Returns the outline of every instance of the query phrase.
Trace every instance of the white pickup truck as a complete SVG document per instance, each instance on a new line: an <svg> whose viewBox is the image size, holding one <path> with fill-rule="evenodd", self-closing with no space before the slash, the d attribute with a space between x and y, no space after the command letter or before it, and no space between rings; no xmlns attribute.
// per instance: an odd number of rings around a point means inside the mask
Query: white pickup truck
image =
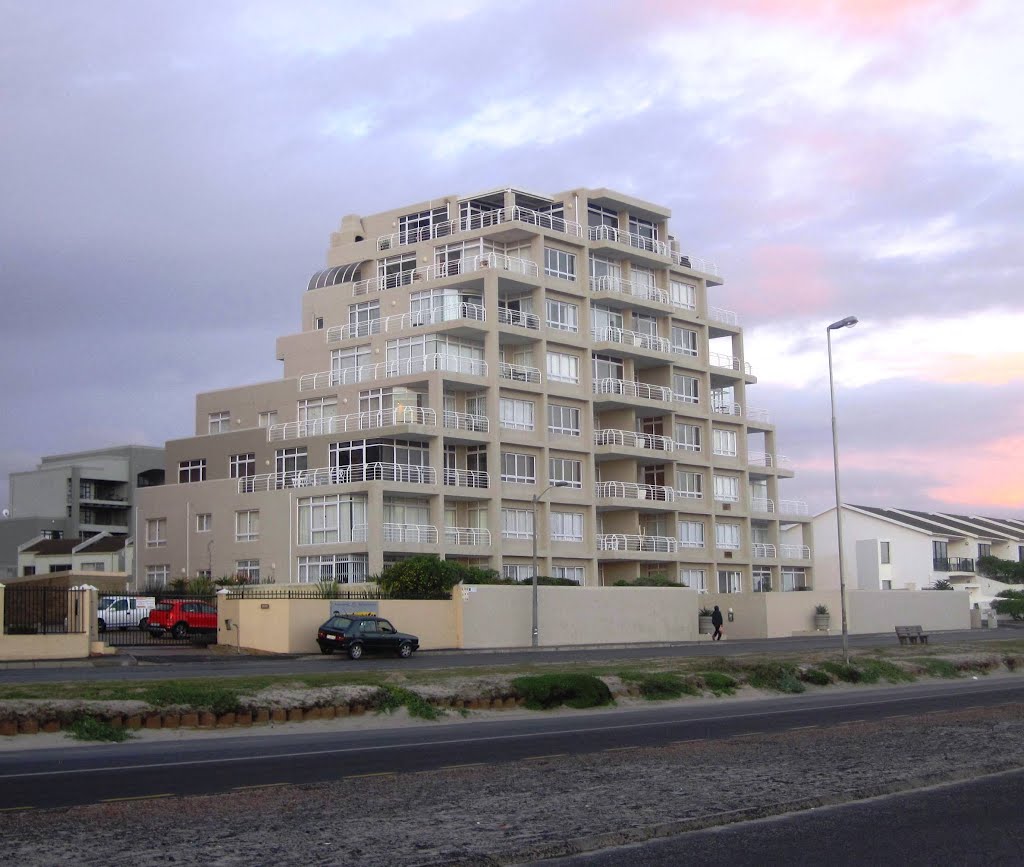
<svg viewBox="0 0 1024 867"><path fill-rule="evenodd" d="M155 597L131 597L105 596L100 598L98 606L98 628L101 633L109 628L125 629L130 628L146 629L148 625L149 615L156 603Z"/></svg>

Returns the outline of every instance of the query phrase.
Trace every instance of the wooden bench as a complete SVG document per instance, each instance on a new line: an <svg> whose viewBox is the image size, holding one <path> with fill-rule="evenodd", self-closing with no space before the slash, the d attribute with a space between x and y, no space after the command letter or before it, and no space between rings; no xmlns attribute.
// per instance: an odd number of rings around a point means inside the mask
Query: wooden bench
<svg viewBox="0 0 1024 867"><path fill-rule="evenodd" d="M922 627L918 625L911 625L907 626L896 626L895 631L901 645L912 644L927 644L929 635L922 631Z"/></svg>

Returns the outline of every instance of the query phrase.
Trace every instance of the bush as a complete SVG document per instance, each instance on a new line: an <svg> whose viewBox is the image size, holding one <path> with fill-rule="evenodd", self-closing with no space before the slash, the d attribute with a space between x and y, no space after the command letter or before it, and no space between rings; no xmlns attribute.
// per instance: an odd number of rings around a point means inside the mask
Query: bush
<svg viewBox="0 0 1024 867"><path fill-rule="evenodd" d="M729 675L722 672L711 671L699 674L699 678L704 688L710 691L717 696L728 695L732 695L736 690L739 685L738 681Z"/></svg>
<svg viewBox="0 0 1024 867"><path fill-rule="evenodd" d="M83 717L74 721L67 732L74 739L89 741L122 742L134 736L130 730L114 726L109 722L92 717Z"/></svg>
<svg viewBox="0 0 1024 867"><path fill-rule="evenodd" d="M453 587L460 583L478 584L495 583L496 575L493 571L468 566L452 561L443 560L431 555L418 555L399 562L385 569L378 578L379 588L388 596L398 599L449 599Z"/></svg>
<svg viewBox="0 0 1024 867"><path fill-rule="evenodd" d="M994 601L993 606L998 614L1010 615L1012 619L1017 621L1024 620L1024 591L1014 590L1006 590L999 593Z"/></svg>
<svg viewBox="0 0 1024 867"><path fill-rule="evenodd" d="M602 680L591 675L577 674L548 674L542 675L520 677L513 680L512 686L525 701L527 707L534 710L555 708L564 704L574 708L587 708L607 705L613 702L609 688Z"/></svg>
<svg viewBox="0 0 1024 867"><path fill-rule="evenodd" d="M882 678L890 683L911 682L916 679L912 673L891 662L877 659L866 659L861 662L862 674L862 680L866 683L875 683Z"/></svg>
<svg viewBox="0 0 1024 867"><path fill-rule="evenodd" d="M977 559L977 572L984 576L1007 583L1016 584L1024 583L1024 562L1002 559L988 555Z"/></svg>
<svg viewBox="0 0 1024 867"><path fill-rule="evenodd" d="M391 686L381 686L372 697L371 701L374 709L378 712L391 713L404 705L411 717L432 721L441 717L444 713L418 694L403 688Z"/></svg>
<svg viewBox="0 0 1024 867"><path fill-rule="evenodd" d="M832 661L826 661L819 664L821 668L839 680L850 683L858 683L862 681L863 677L863 673L856 667L850 664Z"/></svg>
<svg viewBox="0 0 1024 867"><path fill-rule="evenodd" d="M823 604L819 604L815 606L814 612L816 615L824 616L829 615L829 610L827 606Z"/></svg>
<svg viewBox="0 0 1024 867"><path fill-rule="evenodd" d="M816 668L811 667L800 671L799 678L806 682L814 685L823 686L832 684L832 678L826 671Z"/></svg>
<svg viewBox="0 0 1024 867"><path fill-rule="evenodd" d="M751 666L746 681L753 687L788 693L803 693L807 687L798 679L795 666L787 663L762 663Z"/></svg>
<svg viewBox="0 0 1024 867"><path fill-rule="evenodd" d="M207 710L217 714L235 712L240 705L237 691L212 683L175 681L166 682L147 686L142 689L140 699L158 708L181 706L198 710Z"/></svg>
<svg viewBox="0 0 1024 867"><path fill-rule="evenodd" d="M680 698L683 694L694 695L699 693L698 687L692 682L672 673L654 673L641 676L638 682L640 693L647 700L664 700Z"/></svg>
<svg viewBox="0 0 1024 867"><path fill-rule="evenodd" d="M934 658L923 658L915 660L924 670L926 674L933 677L956 678L960 676L960 672L955 664L947 660Z"/></svg>
<svg viewBox="0 0 1024 867"><path fill-rule="evenodd" d="M663 574L654 574L652 575L641 575L631 581L623 579L616 581L613 586L632 586L655 587L682 587L683 585Z"/></svg>

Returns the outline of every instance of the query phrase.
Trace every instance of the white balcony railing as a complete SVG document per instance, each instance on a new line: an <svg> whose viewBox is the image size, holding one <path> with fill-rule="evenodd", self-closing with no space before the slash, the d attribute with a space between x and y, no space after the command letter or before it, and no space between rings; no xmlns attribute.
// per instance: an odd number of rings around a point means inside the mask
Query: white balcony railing
<svg viewBox="0 0 1024 867"><path fill-rule="evenodd" d="M675 502L702 499L702 492L678 490L669 487L617 481L595 483L595 496L600 499L611 498L646 500L658 502Z"/></svg>
<svg viewBox="0 0 1024 867"><path fill-rule="evenodd" d="M628 551L666 553L675 553L678 549L678 540L672 537L629 534L598 534L596 538L598 550L607 551Z"/></svg>
<svg viewBox="0 0 1024 867"><path fill-rule="evenodd" d="M491 546L491 533L487 529L452 527L446 527L444 534L446 544L453 545L487 546Z"/></svg>
<svg viewBox="0 0 1024 867"><path fill-rule="evenodd" d="M777 555L776 545L769 543L761 543L755 542L752 546L753 557L758 558L775 558Z"/></svg>
<svg viewBox="0 0 1024 867"><path fill-rule="evenodd" d="M752 497L750 501L750 507L753 512L764 513L775 513L775 503L771 498L763 497Z"/></svg>
<svg viewBox="0 0 1024 867"><path fill-rule="evenodd" d="M499 323L531 329L535 330L540 328L540 319L536 314L514 310L499 305L498 310L498 319Z"/></svg>
<svg viewBox="0 0 1024 867"><path fill-rule="evenodd" d="M560 217L535 211L524 207L514 206L475 214L455 220L447 220L417 229L408 229L378 237L376 241L377 251L387 251L398 247L478 229L516 220L537 226L543 229L567 234L576 237L582 237L583 230L580 224Z"/></svg>
<svg viewBox="0 0 1024 867"><path fill-rule="evenodd" d="M747 460L748 465L770 468L775 467L787 467L791 466L791 461L787 456L781 455L774 455L770 453L762 452L749 452Z"/></svg>
<svg viewBox="0 0 1024 867"><path fill-rule="evenodd" d="M675 450L675 443L670 437L615 429L603 429L594 431L594 446L619 446L670 452Z"/></svg>
<svg viewBox="0 0 1024 867"><path fill-rule="evenodd" d="M673 245L671 252L672 259L677 264L687 268L721 277L717 264L713 261L701 257L682 253Z"/></svg>
<svg viewBox="0 0 1024 867"><path fill-rule="evenodd" d="M738 403L715 398L712 402L711 408L713 413L724 415L739 416L743 415L742 406Z"/></svg>
<svg viewBox="0 0 1024 867"><path fill-rule="evenodd" d="M467 470L447 468L443 470L444 484L450 486L481 488L485 489L489 487L489 474L485 471Z"/></svg>
<svg viewBox="0 0 1024 867"><path fill-rule="evenodd" d="M783 514L808 515L809 511L808 504L804 501L788 499L779 499L779 512Z"/></svg>
<svg viewBox="0 0 1024 867"><path fill-rule="evenodd" d="M768 411L764 409L748 408L746 414L746 418L750 421L770 423L770 415Z"/></svg>
<svg viewBox="0 0 1024 867"><path fill-rule="evenodd" d="M592 241L609 241L626 245L633 248L647 251L660 256L670 257L671 253L669 244L641 235L624 231L612 226L602 225L588 227L588 238Z"/></svg>
<svg viewBox="0 0 1024 867"><path fill-rule="evenodd" d="M386 543L434 544L438 542L438 529L432 525L423 525L385 522L382 526L382 539Z"/></svg>
<svg viewBox="0 0 1024 867"><path fill-rule="evenodd" d="M673 396L671 388L626 380L610 378L593 380L593 393L600 395L618 395L637 398L665 401L672 401Z"/></svg>
<svg viewBox="0 0 1024 867"><path fill-rule="evenodd" d="M591 328L592 339L596 342L610 342L642 348L646 350L657 351L666 353L676 351L669 340L663 338L629 330L611 327Z"/></svg>
<svg viewBox="0 0 1024 867"><path fill-rule="evenodd" d="M539 265L531 260L494 252L490 252L459 260L443 262L359 281L352 284L354 297L413 284L419 281L427 281L446 278L491 269L505 271L530 277L538 277L540 272Z"/></svg>
<svg viewBox="0 0 1024 867"><path fill-rule="evenodd" d="M807 560L811 559L811 549L805 545L794 545L784 544L779 546L780 557L788 559L796 559Z"/></svg>
<svg viewBox="0 0 1024 867"><path fill-rule="evenodd" d="M541 372L539 368L526 365L499 362L499 374L500 378L522 382L535 383L541 383Z"/></svg>
<svg viewBox="0 0 1024 867"><path fill-rule="evenodd" d="M387 320L379 318L338 326L332 326L326 330L326 342L331 343L339 342L351 338L362 338L381 333L385 330Z"/></svg>
<svg viewBox="0 0 1024 867"><path fill-rule="evenodd" d="M613 276L606 275L604 276L590 278L590 289L596 293L608 293L621 295L664 304L670 303L670 297L668 292L648 284L627 280Z"/></svg>
<svg viewBox="0 0 1024 867"><path fill-rule="evenodd" d="M487 364L484 360L437 353L411 358L303 375L299 379L299 391L318 390L352 383L386 379L418 373L440 371L475 376L487 376Z"/></svg>
<svg viewBox="0 0 1024 867"><path fill-rule="evenodd" d="M737 357L734 356L711 352L709 355L709 364L714 367L730 369L748 375L752 375L752 368L750 364Z"/></svg>
<svg viewBox="0 0 1024 867"><path fill-rule="evenodd" d="M708 316L711 320L732 326L739 326L739 318L737 312L714 306L708 306Z"/></svg>
<svg viewBox="0 0 1024 867"><path fill-rule="evenodd" d="M448 429L465 430L484 433L489 432L489 420L487 416L483 415L444 410L443 415L443 426Z"/></svg>
<svg viewBox="0 0 1024 867"><path fill-rule="evenodd" d="M247 493L292 488L313 487L371 481L397 481L418 484L436 484L436 472L433 467L383 462L372 463L263 474L237 479L237 493Z"/></svg>
<svg viewBox="0 0 1024 867"><path fill-rule="evenodd" d="M432 408L403 407L386 410L369 411L325 418L277 424L268 427L268 442L380 428L397 425L412 424L431 426L436 425L436 413Z"/></svg>

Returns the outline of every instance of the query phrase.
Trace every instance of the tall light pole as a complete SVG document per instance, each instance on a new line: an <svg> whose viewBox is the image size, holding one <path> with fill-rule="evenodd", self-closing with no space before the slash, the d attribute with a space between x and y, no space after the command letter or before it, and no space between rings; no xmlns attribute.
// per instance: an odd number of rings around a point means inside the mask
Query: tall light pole
<svg viewBox="0 0 1024 867"><path fill-rule="evenodd" d="M532 560L533 564L532 587L532 646L537 647L539 643L538 586L537 513L537 505L540 500L550 489L558 487L565 487L570 484L564 480L550 483L546 488L532 497Z"/></svg>
<svg viewBox="0 0 1024 867"><path fill-rule="evenodd" d="M855 316L848 316L829 325L826 330L828 354L830 397L836 508L837 534L839 561L839 576L840 586L842 645L845 662L850 663L845 578L845 561L843 545L842 518L842 503L840 489L840 474L835 392L833 373L831 331L854 327L859 322Z"/></svg>

